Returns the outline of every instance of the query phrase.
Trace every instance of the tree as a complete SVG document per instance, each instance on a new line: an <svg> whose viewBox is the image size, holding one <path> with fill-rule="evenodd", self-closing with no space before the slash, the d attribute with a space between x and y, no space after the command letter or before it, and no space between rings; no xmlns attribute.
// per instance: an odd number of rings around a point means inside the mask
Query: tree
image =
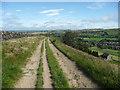
<svg viewBox="0 0 120 90"><path fill-rule="evenodd" d="M63 43L64 43L75 48L76 48L78 44L77 45L78 40L77 42L77 37L76 33L71 31L67 31L63 37Z"/></svg>
<svg viewBox="0 0 120 90"><path fill-rule="evenodd" d="M99 57L98 52L97 51L93 51L92 54L93 55L97 57Z"/></svg>
<svg viewBox="0 0 120 90"><path fill-rule="evenodd" d="M78 47L80 50L87 52L88 48L88 45L84 42L79 42Z"/></svg>

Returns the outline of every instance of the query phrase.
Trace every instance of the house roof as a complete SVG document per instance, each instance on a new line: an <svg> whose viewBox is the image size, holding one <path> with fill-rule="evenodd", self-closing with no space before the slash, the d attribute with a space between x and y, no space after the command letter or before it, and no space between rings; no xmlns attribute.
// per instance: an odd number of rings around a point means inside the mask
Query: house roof
<svg viewBox="0 0 120 90"><path fill-rule="evenodd" d="M102 57L103 56L108 56L110 54L106 53L103 53Z"/></svg>

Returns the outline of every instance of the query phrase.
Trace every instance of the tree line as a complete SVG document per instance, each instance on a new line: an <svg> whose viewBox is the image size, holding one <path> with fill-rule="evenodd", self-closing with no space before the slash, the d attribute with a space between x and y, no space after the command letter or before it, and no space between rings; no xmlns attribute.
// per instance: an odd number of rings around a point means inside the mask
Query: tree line
<svg viewBox="0 0 120 90"><path fill-rule="evenodd" d="M98 53L99 52L95 51L90 50L88 45L84 42L82 42L82 39L77 39L77 34L76 33L71 31L67 31L62 38L62 42L72 47L83 51L93 55L97 57L99 57Z"/></svg>

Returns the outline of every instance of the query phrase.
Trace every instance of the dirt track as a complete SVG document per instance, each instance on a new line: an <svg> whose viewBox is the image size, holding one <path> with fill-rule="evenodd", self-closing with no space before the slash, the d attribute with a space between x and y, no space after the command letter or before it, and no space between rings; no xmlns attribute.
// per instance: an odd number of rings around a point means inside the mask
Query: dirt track
<svg viewBox="0 0 120 90"><path fill-rule="evenodd" d="M56 49L54 45L49 41L51 40L48 40L50 47L52 50L55 56L59 63L59 64L63 71L65 73L68 80L69 84L72 89L72 87L81 88L99 88L99 86L88 77L81 71L77 69L79 68L76 67L76 64L72 61L70 60L58 50Z"/></svg>
<svg viewBox="0 0 120 90"><path fill-rule="evenodd" d="M47 60L46 55L45 40L43 40L43 42L42 40L36 50L31 57L29 62L28 62L24 68L22 68L22 69L24 73L23 77L16 83L15 88L36 88L35 85L36 85L37 77L37 70L39 66L40 57L41 53L41 51L42 41L44 44L44 50L42 58L43 60L42 59L43 67L43 79L44 85L43 83L43 88L53 88L52 83L50 71ZM63 71L66 75L68 82L71 88L75 88L73 87L80 88L99 88L99 86L95 83L81 71L79 70L78 69L75 63L69 59L64 55L57 49L55 47L50 41L49 39L48 41L49 45L53 52L55 56L59 63L59 64Z"/></svg>
<svg viewBox="0 0 120 90"><path fill-rule="evenodd" d="M46 59L46 54L45 41L44 42L44 50L42 58L43 58L43 79L44 83L43 88L52 88L52 81L50 77L51 77L50 71L48 66L47 57Z"/></svg>
<svg viewBox="0 0 120 90"><path fill-rule="evenodd" d="M39 66L39 65L40 61L39 63L41 52L42 43L44 43L44 51L42 57L43 61L42 59L43 63L42 61L43 65L43 79L44 85L43 83L43 88L53 88L52 83L52 81L50 77L51 77L51 76L47 60L46 55L45 40L44 40L42 41L41 41L39 46L38 46L36 50L31 57L29 62L28 62L24 68L22 68L22 69L24 73L22 78L20 78L20 80L16 83L15 88L36 88L35 84L36 86L37 76L37 70Z"/></svg>
<svg viewBox="0 0 120 90"><path fill-rule="evenodd" d="M39 65L40 55L41 50L40 52L41 49L42 41L40 41L40 43L36 50L33 54L30 59L30 61L28 61L28 62L24 68L22 68L22 69L24 73L22 78L20 78L20 80L16 83L15 88L35 88L36 83L37 79L37 70Z"/></svg>

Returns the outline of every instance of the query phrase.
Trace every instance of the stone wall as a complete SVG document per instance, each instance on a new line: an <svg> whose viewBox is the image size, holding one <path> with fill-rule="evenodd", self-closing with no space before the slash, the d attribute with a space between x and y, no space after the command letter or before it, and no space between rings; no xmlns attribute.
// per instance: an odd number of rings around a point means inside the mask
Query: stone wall
<svg viewBox="0 0 120 90"><path fill-rule="evenodd" d="M4 31L0 31L0 36L2 40L15 39L16 38L27 37L36 36L40 36L38 34L34 34L36 35L26 33L14 32Z"/></svg>

